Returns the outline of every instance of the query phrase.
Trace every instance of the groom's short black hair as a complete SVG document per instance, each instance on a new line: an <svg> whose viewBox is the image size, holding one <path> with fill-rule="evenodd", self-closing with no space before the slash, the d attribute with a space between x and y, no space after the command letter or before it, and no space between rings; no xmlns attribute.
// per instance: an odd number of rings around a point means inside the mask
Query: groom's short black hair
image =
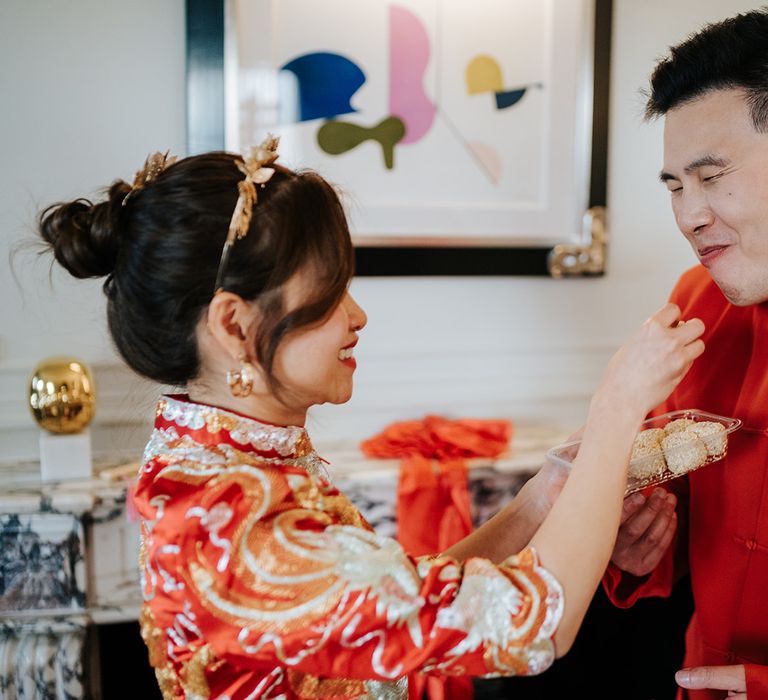
<svg viewBox="0 0 768 700"><path fill-rule="evenodd" d="M768 131L768 8L746 12L707 26L670 49L669 55L658 62L650 80L650 88L645 113L647 120L664 115L670 110L713 90L733 88L743 90L750 109L752 121L757 132Z"/></svg>

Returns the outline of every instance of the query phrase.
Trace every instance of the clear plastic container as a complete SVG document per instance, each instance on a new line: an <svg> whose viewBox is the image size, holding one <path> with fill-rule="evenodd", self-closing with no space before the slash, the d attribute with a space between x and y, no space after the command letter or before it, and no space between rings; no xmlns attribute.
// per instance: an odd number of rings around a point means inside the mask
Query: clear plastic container
<svg viewBox="0 0 768 700"><path fill-rule="evenodd" d="M713 422L722 425L724 429L718 436L722 436L725 444L711 454L708 448L705 455L688 459L691 450L690 445L684 444L671 446L658 453L636 458L631 461L627 485L627 495L690 473L706 465L720 460L726 455L729 435L742 426L742 420L722 416L695 409L689 409L670 412L644 421L640 430L663 429L674 420L686 419L694 423ZM570 467L578 453L581 441L574 441L551 448L547 453L547 458L557 464ZM663 465L659 459L663 455ZM670 462L674 468L670 470Z"/></svg>

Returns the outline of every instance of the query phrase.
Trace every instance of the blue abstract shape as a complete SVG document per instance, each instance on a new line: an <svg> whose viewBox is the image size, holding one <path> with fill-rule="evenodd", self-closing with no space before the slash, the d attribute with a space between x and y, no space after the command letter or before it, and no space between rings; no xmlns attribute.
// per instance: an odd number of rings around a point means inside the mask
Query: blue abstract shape
<svg viewBox="0 0 768 700"><path fill-rule="evenodd" d="M527 87L512 90L496 92L495 94L496 102L497 109L504 109L514 105L525 95Z"/></svg>
<svg viewBox="0 0 768 700"><path fill-rule="evenodd" d="M280 68L294 74L298 82L299 98L299 121L307 121L320 118L329 119L340 115L356 112L349 101L366 80L365 74L357 64L342 55L326 52L314 52L299 56L285 64Z"/></svg>

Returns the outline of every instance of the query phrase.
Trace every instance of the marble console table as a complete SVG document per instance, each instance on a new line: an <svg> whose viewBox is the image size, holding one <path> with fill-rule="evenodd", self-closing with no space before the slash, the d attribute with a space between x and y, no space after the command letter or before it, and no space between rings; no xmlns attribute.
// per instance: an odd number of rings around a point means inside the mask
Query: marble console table
<svg viewBox="0 0 768 700"><path fill-rule="evenodd" d="M40 484L37 464L0 465L0 637L0 697L6 700L24 699L64 700L101 697L98 652L91 630L94 625L136 620L141 603L138 579L139 524L126 513L127 476L135 469L103 465L91 480ZM510 452L502 458L470 460L469 480L474 523L479 525L499 509L540 466L547 448L564 440L571 431L549 427L517 426ZM395 508L399 460L369 460L353 445L336 443L318 444L318 452L331 463L330 472L335 483L352 499L379 533L396 535Z"/></svg>
<svg viewBox="0 0 768 700"><path fill-rule="evenodd" d="M99 698L98 647L90 629L93 624L137 618L139 604L137 575L138 523L129 523L125 516L127 484L96 477L90 480L40 484L38 464L0 465L0 590L0 695L4 700Z"/></svg>

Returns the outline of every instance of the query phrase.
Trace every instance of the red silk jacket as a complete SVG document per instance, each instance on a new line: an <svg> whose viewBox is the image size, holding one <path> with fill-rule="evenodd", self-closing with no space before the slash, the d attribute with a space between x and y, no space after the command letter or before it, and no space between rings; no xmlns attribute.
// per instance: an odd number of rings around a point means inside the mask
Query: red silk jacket
<svg viewBox="0 0 768 700"><path fill-rule="evenodd" d="M164 698L225 698L235 700L262 698L407 698L407 673L418 670L445 675L515 675L541 672L554 660L553 635L562 616L563 596L559 583L538 563L535 551L528 549L498 566L479 558L460 563L448 557L410 558L395 540L375 535L351 502L333 486L303 427L275 427L178 396L160 398L154 431L146 450L134 498L142 520L141 568L144 599L141 626Z"/></svg>
<svg viewBox="0 0 768 700"><path fill-rule="evenodd" d="M718 462L667 484L678 496L678 521L680 528L675 541L655 571L646 577L636 578L611 565L604 579L605 590L617 606L629 607L640 597L668 596L676 579L687 571L691 574L695 611L686 636L685 666L746 664L748 700L768 700L768 303L744 307L731 306L704 268L699 265L682 276L670 299L681 307L684 318L699 317L706 323L705 351L660 411L693 408L742 419L744 426L730 436L728 454L723 462ZM726 696L724 691L686 691L678 696L710 700Z"/></svg>

